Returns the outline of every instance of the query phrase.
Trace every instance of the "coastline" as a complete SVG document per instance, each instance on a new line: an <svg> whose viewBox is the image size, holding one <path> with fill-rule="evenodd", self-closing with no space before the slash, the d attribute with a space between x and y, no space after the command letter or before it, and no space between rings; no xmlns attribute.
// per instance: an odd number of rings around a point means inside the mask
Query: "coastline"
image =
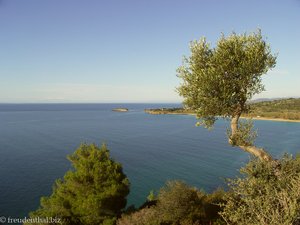
<svg viewBox="0 0 300 225"><path fill-rule="evenodd" d="M239 118L246 118L256 120L274 121L277 122L287 122L300 123L300 120L293 120L281 118L263 117L256 117L242 116ZM147 109L144 110L144 112L149 114L156 115L190 115L196 115L195 113L183 112L175 112L159 111L155 111Z"/></svg>
<svg viewBox="0 0 300 225"><path fill-rule="evenodd" d="M112 111L117 112L127 112L130 111L126 108L113 108Z"/></svg>
<svg viewBox="0 0 300 225"><path fill-rule="evenodd" d="M239 118L250 118L254 120L261 120L270 121L285 122L291 122L300 123L300 120L293 120L281 118L277 118L265 117L252 117L242 116Z"/></svg>

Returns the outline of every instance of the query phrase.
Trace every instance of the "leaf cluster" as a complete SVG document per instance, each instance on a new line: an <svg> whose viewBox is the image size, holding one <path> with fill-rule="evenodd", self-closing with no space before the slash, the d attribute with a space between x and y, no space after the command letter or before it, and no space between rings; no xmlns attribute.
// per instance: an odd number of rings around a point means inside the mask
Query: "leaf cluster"
<svg viewBox="0 0 300 225"><path fill-rule="evenodd" d="M228 127L227 132L227 136L230 141L232 146L253 146L254 142L257 137L257 130L254 130L254 128L253 121L250 119L246 119L242 120L239 120L238 123L238 128L234 135L232 135L232 132Z"/></svg>
<svg viewBox="0 0 300 225"><path fill-rule="evenodd" d="M253 95L261 92L264 88L261 81L261 76L276 65L276 56L272 55L270 47L263 38L260 30L249 35L245 34L240 35L233 33L227 37L223 34L214 48L203 37L198 41L192 41L190 47L191 55L184 58L183 63L177 70L177 75L183 81L177 90L184 99L184 103L185 107L194 110L199 118L201 118L206 126L209 127L213 125L217 116L228 117L246 112L249 110L246 104L247 100L251 99Z"/></svg>
<svg viewBox="0 0 300 225"><path fill-rule="evenodd" d="M225 221L229 224L243 224L247 225L262 224L278 224L287 225L300 224L300 191L299 187L300 183L300 158L293 158L287 155L286 155L279 161L270 163L259 160L253 160L245 167L240 170L245 177L229 180L230 191L226 195L226 203L221 214Z"/></svg>
<svg viewBox="0 0 300 225"><path fill-rule="evenodd" d="M224 191L218 190L211 194L207 194L195 188L190 187L181 181L168 181L164 187L160 189L159 193L156 200L156 205L143 208L129 215L123 215L121 219L118 220L117 224L120 225L190 225L221 224L222 220L218 213L221 210L219 205L223 200Z"/></svg>
<svg viewBox="0 0 300 225"><path fill-rule="evenodd" d="M73 170L68 171L63 178L56 181L54 186L52 196L41 198L41 205L39 209L30 214L31 218L40 217L54 217L61 218L63 223L67 225L85 224L89 225L100 224L115 224L116 219L126 205L126 197L129 192L129 182L125 174L123 173L121 164L116 162L110 158L109 151L105 145L100 148L95 145L89 145L83 144L71 155L67 158L72 162Z"/></svg>

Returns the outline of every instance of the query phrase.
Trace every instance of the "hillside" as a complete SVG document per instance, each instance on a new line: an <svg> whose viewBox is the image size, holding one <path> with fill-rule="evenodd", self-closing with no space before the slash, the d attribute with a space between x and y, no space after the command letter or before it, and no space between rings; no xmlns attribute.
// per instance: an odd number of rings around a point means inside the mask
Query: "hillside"
<svg viewBox="0 0 300 225"><path fill-rule="evenodd" d="M288 120L295 121L300 120L300 98L291 98L287 99L282 99L270 101L256 102L249 103L251 109L249 113L241 116L245 117L252 117L257 119L261 119ZM145 113L156 114L195 114L194 111L182 108L162 108L160 109L145 109Z"/></svg>
<svg viewBox="0 0 300 225"><path fill-rule="evenodd" d="M300 120L300 98L290 98L288 99L284 99L269 101L259 102L250 104L251 109L250 113L244 116L257 117L278 118L283 119L296 120Z"/></svg>

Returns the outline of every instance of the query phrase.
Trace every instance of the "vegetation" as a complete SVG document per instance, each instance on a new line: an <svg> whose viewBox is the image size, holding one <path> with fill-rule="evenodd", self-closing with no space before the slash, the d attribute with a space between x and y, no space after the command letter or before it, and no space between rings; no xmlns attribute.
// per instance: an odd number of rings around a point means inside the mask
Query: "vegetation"
<svg viewBox="0 0 300 225"><path fill-rule="evenodd" d="M41 207L30 214L30 218L59 218L62 225L197 225L219 225L223 224L264 225L271 224L294 225L300 224L300 157L293 158L286 155L280 160L273 160L267 152L253 145L256 135L252 130L253 126L252 121L240 122L240 117L244 115L248 116L281 115L288 112L293 113L297 116L300 110L300 99L288 99L250 104L246 103L253 95L262 91L261 76L276 65L276 57L271 54L270 48L262 38L260 31L249 35L238 35L234 33L228 37L222 36L214 49L203 39L193 42L191 46L191 56L185 59L183 66L178 69L178 76L184 81L178 89L180 95L184 97L186 109L168 109L150 110L149 113L195 113L203 125L210 128L220 116L231 120L231 127L228 132L229 144L237 146L257 157L251 160L245 167L240 170L242 176L228 181L229 188L227 192L219 189L210 194L189 186L181 181L169 181L159 192L157 196L151 191L145 203L137 210L130 206L125 212L126 198L129 192L129 182L122 170L122 166L110 158L108 148L104 145L100 148L95 145L81 145L69 158L73 165L74 169L67 172L62 180L56 180L51 197L41 197Z"/></svg>
<svg viewBox="0 0 300 225"><path fill-rule="evenodd" d="M208 224L224 222L219 215L220 208L219 204L225 201L221 198L224 194L223 190L218 190L212 194L208 194L191 187L180 181L169 181L160 191L154 206L144 207L137 211L128 215L124 215L118 221L117 225L189 225Z"/></svg>
<svg viewBox="0 0 300 225"><path fill-rule="evenodd" d="M277 168L268 162L256 159L252 159L246 166L241 169L241 177L234 179L228 179L229 190L225 192L221 190L208 194L191 187L180 181L175 181L169 182L160 191L154 205L148 207L144 207L130 214L123 214L122 218L118 220L117 225L190 225L221 224L266 225L271 224L294 225L300 224L300 191L299 187L300 183L300 157L292 158L291 156L285 155L281 160L277 162Z"/></svg>
<svg viewBox="0 0 300 225"><path fill-rule="evenodd" d="M203 225L240 224L248 225L259 224L263 225L272 224L295 225L300 224L300 157L293 158L287 155L280 160L276 161L276 164L256 159L251 160L241 171L242 176L235 179L228 179L229 190L226 192L220 189L210 194L193 187L189 186L181 181L169 181L159 192L157 196L151 191L145 203L137 210L131 207L122 212L126 204L126 197L129 192L129 182L122 170L121 165L110 158L108 148L104 145L100 148L95 145L81 145L69 158L75 169L66 173L63 180L56 180L51 197L42 197L40 208L30 214L31 219L51 217L60 219L60 224L67 225L175 225Z"/></svg>
<svg viewBox="0 0 300 225"><path fill-rule="evenodd" d="M195 111L193 110L188 109L184 108L161 108L157 109L147 109L143 110L147 113L152 114L195 114Z"/></svg>
<svg viewBox="0 0 300 225"><path fill-rule="evenodd" d="M249 112L241 115L242 117L257 118L279 119L294 120L300 120L300 98L287 98L289 99L272 100L268 101L256 102L249 102L247 107L249 107ZM145 112L152 114L196 114L195 110L188 109L184 108L163 108L159 109L146 109Z"/></svg>
<svg viewBox="0 0 300 225"><path fill-rule="evenodd" d="M89 145L83 144L71 155L68 158L72 163L74 170L68 171L65 175L63 180L57 180L53 188L53 194L49 197L41 197L41 207L30 214L30 218L37 218L53 217L61 218L63 225L73 225L82 224L87 225L106 224L104 225L114 224L121 211L126 205L126 197L129 192L129 182L122 170L122 166L109 157L109 151L105 145L100 148L95 145Z"/></svg>
<svg viewBox="0 0 300 225"><path fill-rule="evenodd" d="M283 99L270 101L259 102L250 104L250 109L249 113L248 113L243 116L254 117L261 117L274 118L278 118L292 120L300 120L300 98L291 98L287 99Z"/></svg>
<svg viewBox="0 0 300 225"><path fill-rule="evenodd" d="M113 109L112 110L112 111L119 112L128 112L128 109L126 108L115 108Z"/></svg>
<svg viewBox="0 0 300 225"><path fill-rule="evenodd" d="M285 156L278 162L278 166L276 169L268 163L255 160L251 161L248 165L241 169L241 172L245 177L229 180L230 190L226 195L226 203L221 214L225 221L229 224L238 224L251 225L255 224L266 225L270 224L293 225L300 224L300 191L299 187L300 183L300 157L294 159L289 156Z"/></svg>
<svg viewBox="0 0 300 225"><path fill-rule="evenodd" d="M234 33L227 37L223 35L218 41L216 47L212 48L205 38L192 42L190 47L191 55L185 58L182 66L177 69L178 77L182 79L182 83L178 90L179 94L184 98L184 106L195 111L198 118L201 120L201 124L208 128L212 127L219 116L231 119L231 133L229 137L229 143L234 146L237 146L263 160L270 161L272 160L271 156L262 149L249 144L243 140L237 140L236 135L239 131L239 119L243 113L247 113L249 109L247 102L251 99L253 95L260 93L264 88L261 82L261 76L274 67L276 63L276 57L272 55L270 47L263 38L259 29L256 33L238 35Z"/></svg>

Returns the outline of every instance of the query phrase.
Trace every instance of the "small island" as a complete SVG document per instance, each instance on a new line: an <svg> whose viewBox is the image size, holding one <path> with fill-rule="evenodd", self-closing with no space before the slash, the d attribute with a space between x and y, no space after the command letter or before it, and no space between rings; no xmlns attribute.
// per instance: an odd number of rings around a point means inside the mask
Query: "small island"
<svg viewBox="0 0 300 225"><path fill-rule="evenodd" d="M119 112L128 112L128 109L126 108L115 108L113 109L112 110L112 111Z"/></svg>
<svg viewBox="0 0 300 225"><path fill-rule="evenodd" d="M251 108L250 112L246 114L242 114L242 118L251 118L257 120L264 120L283 121L296 122L300 122L300 98L290 98L284 99L265 101L255 102L250 102L249 104ZM159 108L155 109L145 109L144 112L151 114L169 114L190 115L196 115L195 111L190 109L180 108Z"/></svg>

